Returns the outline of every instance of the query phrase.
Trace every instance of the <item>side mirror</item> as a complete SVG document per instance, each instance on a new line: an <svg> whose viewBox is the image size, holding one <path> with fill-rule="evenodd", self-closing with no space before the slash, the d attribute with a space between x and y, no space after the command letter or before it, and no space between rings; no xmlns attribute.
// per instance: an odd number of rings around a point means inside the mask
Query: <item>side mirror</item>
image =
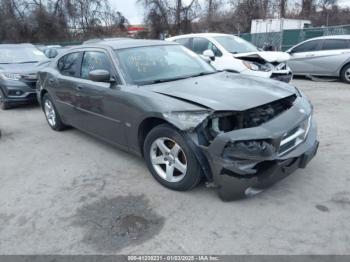
<svg viewBox="0 0 350 262"><path fill-rule="evenodd" d="M89 72L89 78L91 81L98 82L110 82L110 72L106 70L94 70Z"/></svg>
<svg viewBox="0 0 350 262"><path fill-rule="evenodd" d="M291 48L290 50L284 51L287 53L291 55L292 53L293 55L293 52Z"/></svg>
<svg viewBox="0 0 350 262"><path fill-rule="evenodd" d="M215 59L215 55L213 51L209 49L207 50L206 50L203 52L203 56L207 57L211 59L213 62Z"/></svg>
<svg viewBox="0 0 350 262"><path fill-rule="evenodd" d="M206 63L211 64L211 60L212 61L209 57L202 55L199 56L206 62Z"/></svg>

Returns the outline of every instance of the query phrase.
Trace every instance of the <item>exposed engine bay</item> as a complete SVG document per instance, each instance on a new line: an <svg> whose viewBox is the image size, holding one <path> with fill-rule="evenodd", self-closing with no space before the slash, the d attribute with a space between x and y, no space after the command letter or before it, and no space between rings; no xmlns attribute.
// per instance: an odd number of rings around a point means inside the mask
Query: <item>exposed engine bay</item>
<svg viewBox="0 0 350 262"><path fill-rule="evenodd" d="M200 127L199 129L204 138L203 141L203 145L208 145L217 135L235 130L260 126L262 124L272 119L290 108L293 104L296 98L296 95L292 95L285 98L274 101L270 103L246 110L247 111L233 112L219 112L215 113L207 118Z"/></svg>

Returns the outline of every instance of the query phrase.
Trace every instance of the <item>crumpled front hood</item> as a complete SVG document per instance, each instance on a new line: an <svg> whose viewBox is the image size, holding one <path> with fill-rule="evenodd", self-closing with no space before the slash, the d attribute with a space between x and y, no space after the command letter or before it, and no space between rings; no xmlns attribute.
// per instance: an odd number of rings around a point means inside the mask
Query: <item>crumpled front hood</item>
<svg viewBox="0 0 350 262"><path fill-rule="evenodd" d="M225 72L199 77L190 78L182 80L146 86L154 92L201 105L214 110L231 111L241 111L256 107L295 94L295 87L281 82L268 79Z"/></svg>
<svg viewBox="0 0 350 262"><path fill-rule="evenodd" d="M253 52L236 54L232 55L236 58L260 58L268 62L284 62L289 60L290 59L290 55L289 54L284 52L270 51L260 51L256 52Z"/></svg>

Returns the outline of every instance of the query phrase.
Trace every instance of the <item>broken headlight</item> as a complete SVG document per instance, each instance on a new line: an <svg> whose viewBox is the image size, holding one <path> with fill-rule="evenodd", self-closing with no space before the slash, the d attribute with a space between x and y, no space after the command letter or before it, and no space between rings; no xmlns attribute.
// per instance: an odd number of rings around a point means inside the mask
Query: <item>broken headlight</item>
<svg viewBox="0 0 350 262"><path fill-rule="evenodd" d="M225 148L223 153L223 157L235 158L244 159L255 159L268 158L272 156L276 153L276 147L271 140L267 139L262 140L252 140L240 141L230 142Z"/></svg>
<svg viewBox="0 0 350 262"><path fill-rule="evenodd" d="M171 112L163 113L163 116L170 122L182 129L187 129L194 128L197 126L207 118L211 113L210 111L173 111Z"/></svg>
<svg viewBox="0 0 350 262"><path fill-rule="evenodd" d="M262 64L255 62L247 61L243 61L243 64L249 69L255 71L271 71L271 67L266 64Z"/></svg>

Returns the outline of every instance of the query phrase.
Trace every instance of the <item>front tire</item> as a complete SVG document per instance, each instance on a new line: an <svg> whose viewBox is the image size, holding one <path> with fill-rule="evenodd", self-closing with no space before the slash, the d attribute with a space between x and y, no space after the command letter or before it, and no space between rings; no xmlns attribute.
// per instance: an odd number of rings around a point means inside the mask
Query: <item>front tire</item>
<svg viewBox="0 0 350 262"><path fill-rule="evenodd" d="M4 93L0 87L0 107L2 110L6 110L11 108L11 107L10 103L5 101L5 97Z"/></svg>
<svg viewBox="0 0 350 262"><path fill-rule="evenodd" d="M182 134L179 131L167 124L162 124L152 129L147 136L144 143L144 157L149 170L155 179L164 186L172 190L183 191L189 190L195 187L200 181L202 177L202 173L201 168L192 150L188 145Z"/></svg>
<svg viewBox="0 0 350 262"><path fill-rule="evenodd" d="M340 76L342 81L346 83L350 84L350 64L346 65L341 71L341 72Z"/></svg>
<svg viewBox="0 0 350 262"><path fill-rule="evenodd" d="M47 121L49 125L53 130L58 131L64 130L66 127L66 125L62 122L58 112L52 101L51 97L46 93L43 97L42 101L43 109Z"/></svg>

